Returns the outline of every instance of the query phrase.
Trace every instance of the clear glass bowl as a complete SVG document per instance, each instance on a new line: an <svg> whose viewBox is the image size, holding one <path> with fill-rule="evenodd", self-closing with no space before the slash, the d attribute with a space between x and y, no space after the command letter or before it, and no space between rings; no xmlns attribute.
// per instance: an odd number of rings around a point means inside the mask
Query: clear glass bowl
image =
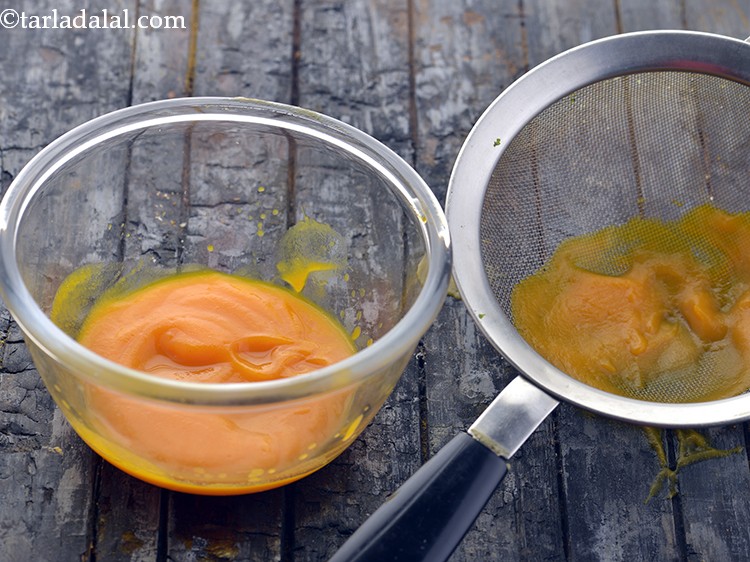
<svg viewBox="0 0 750 562"><path fill-rule="evenodd" d="M175 490L208 494L246 493L276 487L314 472L340 454L371 420L396 384L418 341L434 319L445 298L450 272L450 249L447 225L440 206L424 182L403 160L371 137L332 118L294 107L250 99L192 98L154 102L117 111L76 127L43 150L19 173L0 205L0 286L5 303L22 329L37 368L52 396L77 433L101 456L137 478ZM339 258L339 268L310 268L301 294L339 319L359 350L348 359L306 374L280 380L240 383L199 383L160 378L110 362L76 342L77 332L92 306L105 291L131 289L175 272L204 267L283 285L277 263L289 257L288 231L302 224L293 251L306 252L322 240Z"/></svg>

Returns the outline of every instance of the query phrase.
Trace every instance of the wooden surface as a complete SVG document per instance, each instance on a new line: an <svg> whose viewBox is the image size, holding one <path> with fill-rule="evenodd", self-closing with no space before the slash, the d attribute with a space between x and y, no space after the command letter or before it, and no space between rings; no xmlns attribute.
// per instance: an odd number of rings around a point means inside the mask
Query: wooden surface
<svg viewBox="0 0 750 562"><path fill-rule="evenodd" d="M38 14L129 10L132 15L183 16L187 29L81 30L0 28L0 179L4 190L32 156L61 133L97 115L136 103L175 96L240 95L296 104L331 115L367 131L412 164L443 201L451 168L465 135L488 104L526 70L565 49L593 39L627 31L662 28L702 30L743 38L750 35L750 0L261 0L246 2L144 0L28 1L7 0L1 7ZM426 334L392 397L363 435L328 468L282 489L250 496L211 498L168 492L130 478L92 454L66 423L36 374L18 328L4 309L0 314L0 561L49 560L186 560L325 561L373 510L456 432L467 427L514 374L477 331L460 300L449 298L434 327ZM511 471L452 558L454 562L476 560L747 560L750 556L750 471L748 467L748 425L702 431L717 448L743 447L742 452L685 467L676 478L678 494L670 498L665 488L647 502L650 486L662 466L643 429L601 418L563 404L535 433L511 463ZM679 452L676 432L660 433L666 463L674 469Z"/></svg>

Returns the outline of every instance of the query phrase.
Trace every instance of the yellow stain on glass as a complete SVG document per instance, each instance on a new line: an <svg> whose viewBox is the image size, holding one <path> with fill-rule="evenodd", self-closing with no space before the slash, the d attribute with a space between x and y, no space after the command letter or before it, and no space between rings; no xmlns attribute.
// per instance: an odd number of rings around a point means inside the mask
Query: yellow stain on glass
<svg viewBox="0 0 750 562"><path fill-rule="evenodd" d="M356 418L354 419L352 423L348 425L343 434L341 438L344 442L352 438L363 419L363 415L361 414Z"/></svg>
<svg viewBox="0 0 750 562"><path fill-rule="evenodd" d="M310 275L317 272L336 271L346 266L347 260L345 239L328 225L317 221L309 217L305 217L302 221L295 225L286 232L279 245L279 259L277 263L277 269L282 279L298 292L302 291Z"/></svg>

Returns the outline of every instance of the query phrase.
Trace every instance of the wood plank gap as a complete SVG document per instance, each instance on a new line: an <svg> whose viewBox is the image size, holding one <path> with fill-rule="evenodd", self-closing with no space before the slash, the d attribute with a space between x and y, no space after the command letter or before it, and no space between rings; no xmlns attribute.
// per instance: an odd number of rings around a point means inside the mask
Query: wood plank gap
<svg viewBox="0 0 750 562"><path fill-rule="evenodd" d="M543 217L543 206L541 190L541 182L538 150L537 150L538 128L535 116L525 127L529 127L531 139L530 148L531 173L532 173L534 189L534 209L536 224L535 233L540 263L546 259L546 247L544 222ZM523 0L519 0L518 5L518 19L520 27L521 43L522 41L521 49L523 58L522 62L524 73L528 71L530 66L528 38L526 30L526 16L524 2ZM505 138L500 141L505 142ZM559 467L561 472L563 467Z"/></svg>
<svg viewBox="0 0 750 562"><path fill-rule="evenodd" d="M289 229L296 223L297 211L297 190L296 186L297 150L296 140L287 133L283 133L287 139L288 154L287 159L287 187L286 210L286 228Z"/></svg>
<svg viewBox="0 0 750 562"><path fill-rule="evenodd" d="M744 438L745 448L745 452L749 469L750 467L750 423L744 422L746 423L742 423L742 430Z"/></svg>
<svg viewBox="0 0 750 562"><path fill-rule="evenodd" d="M529 59L529 48L526 24L526 16L524 0L518 0L518 19L520 27L522 62L522 74L528 72L530 66Z"/></svg>
<svg viewBox="0 0 750 562"><path fill-rule="evenodd" d="M688 29L688 22L687 13L686 0L680 0L680 19L681 25L683 29Z"/></svg>
<svg viewBox="0 0 750 562"><path fill-rule="evenodd" d="M302 10L302 0L294 0L292 16L292 44L290 78L290 94L289 103L293 106L300 106L300 82L299 78L301 55L302 32L301 28ZM295 140L292 136L287 134L288 152L287 179L287 195L286 224L287 230L296 224L297 210L296 177L297 148Z"/></svg>
<svg viewBox="0 0 750 562"><path fill-rule="evenodd" d="M133 39L131 47L130 67L129 72L130 74L128 88L126 96L126 104L128 107L133 104L134 94L135 75L137 63L137 59L138 37L140 32L137 28L133 34ZM136 21L139 21L140 15L140 2L136 2L135 7L135 11Z"/></svg>
<svg viewBox="0 0 750 562"><path fill-rule="evenodd" d="M613 7L615 20L616 34L622 34L624 29L622 22L622 18L620 0L613 0Z"/></svg>
<svg viewBox="0 0 750 562"><path fill-rule="evenodd" d="M554 441L555 457L559 468L556 472L557 478L557 488L560 495L559 507L562 541L564 560L571 560L572 555L571 542L572 539L569 527L569 518L568 509L569 501L567 497L564 472L562 465L563 453L560 439L558 437L559 412L561 408L557 408L550 416L550 421L552 429L552 433L555 437Z"/></svg>
<svg viewBox="0 0 750 562"><path fill-rule="evenodd" d="M407 60L408 70L408 100L409 122L409 129L411 149L411 166L417 168L417 148L419 145L419 128L417 99L416 88L416 44L415 11L414 0L407 0L407 32L408 36L407 40L408 46Z"/></svg>
<svg viewBox="0 0 750 562"><path fill-rule="evenodd" d="M185 80L185 96L193 96L196 71L197 46L198 40L199 16L200 0L192 0L190 27L190 32L188 44L188 53L187 66Z"/></svg>
<svg viewBox="0 0 750 562"><path fill-rule="evenodd" d="M295 500L295 486L293 484L282 488L282 506L280 541L280 562L293 562L294 558L295 537L294 532L296 525ZM290 66L290 92L289 103L293 106L300 106L300 81L299 77L301 53L302 32L301 28L302 8L302 0L294 0L292 12L292 41ZM296 140L291 136L286 134L287 139L288 153L287 180L287 197L286 222L287 230L296 224L297 208L296 183L297 153Z"/></svg>
<svg viewBox="0 0 750 562"><path fill-rule="evenodd" d="M714 196L714 190L712 186L711 161L710 147L708 145L708 139L704 129L706 129L704 115L699 102L696 106L697 131L698 139L701 155L701 164L705 189L709 200L713 200Z"/></svg>
<svg viewBox="0 0 750 562"><path fill-rule="evenodd" d="M635 128L635 121L633 111L632 97L630 87L630 76L622 76L618 79L623 80L623 93L625 105L627 128L628 138L628 142L630 149L630 154L633 166L634 180L636 188L636 200L638 211L640 216L644 216L645 208L645 199L642 181L642 172L637 143L637 138Z"/></svg>
<svg viewBox="0 0 750 562"><path fill-rule="evenodd" d="M103 460L98 454L96 454L93 463L93 476L91 489L92 505L88 532L89 538L88 550L81 556L81 560L87 562L97 562L97 538L99 534L99 520L100 514L99 505Z"/></svg>
<svg viewBox="0 0 750 562"><path fill-rule="evenodd" d="M121 198L122 212L122 218L120 222L119 229L120 230L117 248L117 259L120 263L124 262L126 253L126 238L128 219L128 211L129 189L131 175L132 155L132 148L133 144L131 141L127 148L127 163L124 170L123 177L122 200Z"/></svg>
<svg viewBox="0 0 750 562"><path fill-rule="evenodd" d="M302 0L294 0L292 16L292 46L291 67L290 80L291 78L290 91L290 104L295 106L300 104L300 85L299 76L301 56L301 52L302 32L301 28L302 10Z"/></svg>
<svg viewBox="0 0 750 562"><path fill-rule="evenodd" d="M169 516L171 491L164 489L159 490L159 522L157 534L156 553L155 562L168 562L169 558Z"/></svg>
<svg viewBox="0 0 750 562"><path fill-rule="evenodd" d="M186 131L183 152L181 187L182 187L179 231L176 252L176 259L178 270L182 264L182 258L184 253L187 234L187 224L189 216L190 192L190 160L193 128L191 124ZM185 76L185 95L189 97L193 96L195 78L199 22L200 0L192 0L187 65Z"/></svg>
<svg viewBox="0 0 750 562"><path fill-rule="evenodd" d="M418 403L419 421L419 434L420 456L421 464L426 463L430 457L430 444L429 433L427 388L426 349L422 339L418 343L415 355L417 370Z"/></svg>
<svg viewBox="0 0 750 562"><path fill-rule="evenodd" d="M120 224L120 234L117 252L117 257L120 262L124 261L126 241L126 236L128 217L128 192L132 159L132 151L133 141L127 146L127 163L124 174L124 183L122 193L122 220ZM126 106L132 106L134 97L134 86L137 58L138 36L140 30L136 29L133 34L133 40L131 46L128 89L126 95ZM135 2L136 22L140 15L140 2Z"/></svg>
<svg viewBox="0 0 750 562"><path fill-rule="evenodd" d="M188 228L190 199L190 180L191 182L190 160L192 148L192 137L194 124L190 124L185 133L183 148L182 175L181 180L180 218L178 224L179 232L176 250L176 260L178 271L181 269L183 256L185 252L185 246Z"/></svg>
<svg viewBox="0 0 750 562"><path fill-rule="evenodd" d="M0 197L3 197L13 180L13 175L5 169L4 162L4 152L1 146L0 149Z"/></svg>
<svg viewBox="0 0 750 562"><path fill-rule="evenodd" d="M534 188L534 219L536 223L535 234L535 240L540 264L544 262L548 257L546 248L547 244L545 234L544 209L544 205L542 193L542 182L539 161L539 154L537 140L539 138L538 123L535 118L530 123L524 126L529 128L532 141L530 144L530 155L531 170Z"/></svg>
<svg viewBox="0 0 750 562"><path fill-rule="evenodd" d="M680 560L688 560L688 549L684 515L681 496L678 489L676 494L671 498L672 514L674 526L675 538L675 548L678 554ZM677 449L675 444L677 437L674 431L670 430L665 432L666 449L668 466L673 469L677 467Z"/></svg>
<svg viewBox="0 0 750 562"><path fill-rule="evenodd" d="M280 537L279 542L280 558L280 562L294 562L295 542L296 512L295 509L295 484L289 484L281 489L282 515Z"/></svg>
<svg viewBox="0 0 750 562"><path fill-rule="evenodd" d="M417 63L416 58L416 26L415 22L416 10L414 0L407 0L407 47L409 132L411 155L411 166L416 169L418 164L419 124L416 84ZM415 358L417 371L418 409L420 464L426 463L430 459L430 455L429 408L427 382L426 356L427 352L424 342L421 338L415 351ZM407 280L409 248L406 226L403 226L402 240L404 249L402 260L404 266L403 271L402 286L405 290L408 285ZM406 298L405 292L402 296L402 308L406 307Z"/></svg>

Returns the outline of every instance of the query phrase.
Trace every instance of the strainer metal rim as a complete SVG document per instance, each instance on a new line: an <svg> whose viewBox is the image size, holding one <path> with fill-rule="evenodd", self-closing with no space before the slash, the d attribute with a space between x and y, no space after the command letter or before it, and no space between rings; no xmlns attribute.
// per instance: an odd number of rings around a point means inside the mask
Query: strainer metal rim
<svg viewBox="0 0 750 562"><path fill-rule="evenodd" d="M534 68L502 92L485 111L469 133L459 153L450 178L446 201L446 213L454 247L453 277L471 315L491 343L523 376L556 398L594 412L625 421L665 427L691 427L729 424L750 418L750 394L710 402L679 404L640 401L604 392L574 379L555 367L538 354L519 334L496 300L484 269L481 251L480 226L485 192L497 164L505 149L527 123L555 101L585 86L608 78L640 72L671 70L711 74L750 86L750 44L737 39L701 32L669 30L626 33L590 42L561 53Z"/></svg>

